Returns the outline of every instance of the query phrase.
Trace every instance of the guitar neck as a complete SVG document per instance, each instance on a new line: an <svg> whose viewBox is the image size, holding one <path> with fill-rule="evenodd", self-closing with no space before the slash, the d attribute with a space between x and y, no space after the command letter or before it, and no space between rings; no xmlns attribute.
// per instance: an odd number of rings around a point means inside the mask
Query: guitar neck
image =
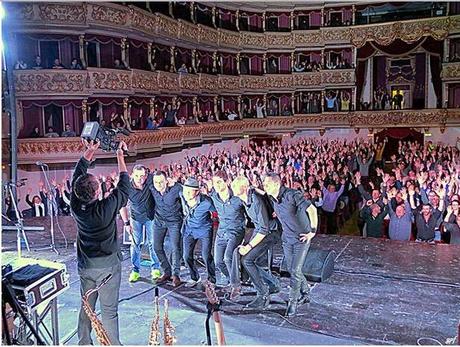
<svg viewBox="0 0 460 347"><path fill-rule="evenodd" d="M217 344L220 345L224 345L226 344L225 339L223 326L221 318L220 312L216 311L218 312L213 312L213 318L215 325L216 334L217 338Z"/></svg>

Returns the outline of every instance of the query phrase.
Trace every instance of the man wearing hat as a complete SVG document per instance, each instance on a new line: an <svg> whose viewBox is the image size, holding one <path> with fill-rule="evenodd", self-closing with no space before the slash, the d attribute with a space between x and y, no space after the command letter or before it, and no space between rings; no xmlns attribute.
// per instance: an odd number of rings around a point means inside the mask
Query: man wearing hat
<svg viewBox="0 0 460 347"><path fill-rule="evenodd" d="M200 239L201 243L202 257L206 266L209 282L216 283L215 266L212 254L213 226L211 214L216 211L216 209L211 199L205 195L201 194L198 181L193 177L188 177L183 186L183 190L181 195L184 217L184 222L182 231L183 239L183 258L190 272L191 278L186 286L193 287L200 281L200 277L194 261L194 249L196 244Z"/></svg>

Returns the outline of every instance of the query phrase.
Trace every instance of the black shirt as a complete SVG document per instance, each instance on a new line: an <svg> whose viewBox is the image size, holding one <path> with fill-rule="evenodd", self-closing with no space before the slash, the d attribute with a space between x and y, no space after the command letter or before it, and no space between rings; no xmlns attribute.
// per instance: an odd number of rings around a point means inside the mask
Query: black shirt
<svg viewBox="0 0 460 347"><path fill-rule="evenodd" d="M245 207L248 216L254 224L255 228L253 234L260 233L264 235L268 235L272 232L279 230L279 226L277 220L272 217L273 210L267 200L266 196L261 195L254 190L252 188L248 193L248 203L243 203Z"/></svg>
<svg viewBox="0 0 460 347"><path fill-rule="evenodd" d="M94 201L88 204L82 204L73 191L72 191L70 199L71 210L77 224L77 255L79 268L107 268L115 265L122 260L117 237L116 216L121 207L125 206L128 200L129 186L129 177L127 172L121 172L118 185L110 194L106 199ZM82 157L77 164L72 179L72 188L78 176L85 175L90 164L91 163Z"/></svg>
<svg viewBox="0 0 460 347"><path fill-rule="evenodd" d="M130 211L131 218L140 223L144 223L150 220L153 220L155 211L155 205L153 197L151 193L151 189L153 184L153 175L149 174L144 184L142 189L135 188L133 183L131 179L129 193L129 200L128 204Z"/></svg>
<svg viewBox="0 0 460 347"><path fill-rule="evenodd" d="M229 198L224 202L216 191L212 190L210 196L218 213L219 223L217 234L222 237L227 237L231 236L244 235L245 231L246 218L244 206L242 200L233 195L232 191L229 189Z"/></svg>
<svg viewBox="0 0 460 347"><path fill-rule="evenodd" d="M286 241L293 241L298 240L300 233L308 233L312 231L311 224L306 210L312 203L306 199L300 191L281 186L277 199L271 198L276 215L282 225L282 238Z"/></svg>
<svg viewBox="0 0 460 347"><path fill-rule="evenodd" d="M182 187L179 183L175 183L173 187L167 187L163 195L152 185L150 189L154 199L155 205L155 220L165 223L170 224L181 224L183 220L183 214L180 193L182 191Z"/></svg>

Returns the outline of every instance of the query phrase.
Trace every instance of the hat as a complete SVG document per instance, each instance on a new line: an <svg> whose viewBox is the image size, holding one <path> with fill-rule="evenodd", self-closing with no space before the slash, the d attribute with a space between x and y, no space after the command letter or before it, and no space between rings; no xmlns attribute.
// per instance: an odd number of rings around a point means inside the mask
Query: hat
<svg viewBox="0 0 460 347"><path fill-rule="evenodd" d="M195 189L200 189L199 186L199 182L194 177L190 177L186 179L184 184L182 185L185 187L187 187Z"/></svg>

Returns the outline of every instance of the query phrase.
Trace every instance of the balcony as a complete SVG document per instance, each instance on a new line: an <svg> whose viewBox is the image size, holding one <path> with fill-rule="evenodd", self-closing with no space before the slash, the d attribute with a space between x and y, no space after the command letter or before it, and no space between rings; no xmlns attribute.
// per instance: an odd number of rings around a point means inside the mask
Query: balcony
<svg viewBox="0 0 460 347"><path fill-rule="evenodd" d="M448 82L454 81L459 83L460 79L460 62L451 62L449 63L443 63L442 66L441 77L443 81Z"/></svg>
<svg viewBox="0 0 460 347"><path fill-rule="evenodd" d="M44 31L44 29L77 30L83 34L87 30L101 30L119 37L120 31L146 35L152 40L159 37L183 41L189 44L205 43L216 47L224 47L238 49L253 49L266 50L276 46L285 49L293 49L305 47L322 46L329 44L353 44L359 48L368 41L375 41L383 44L387 44L395 39L400 38L407 42L416 41L424 36L431 36L437 39L443 39L450 33L460 33L460 16L441 17L347 27L323 27L317 30L282 32L266 32L262 33L244 32L235 32L223 29L216 29L198 24L197 25L181 20L176 20L161 14L152 14L132 6L124 6L108 3L11 3L6 5L9 12L9 28L16 32Z"/></svg>
<svg viewBox="0 0 460 347"><path fill-rule="evenodd" d="M323 89L329 87L349 87L355 85L355 74L353 69L341 70L325 70L318 72L295 73L286 75L278 74L259 76L242 75L238 76L198 74L180 74L161 71L125 70L98 68L89 68L85 70L55 70L51 69L35 70L14 70L16 96L21 99L46 98L58 97L63 95L67 97L84 98L95 95L120 95L127 96L136 94L181 93L185 92L199 94L217 94L221 92L237 93L252 92L267 92L273 89L292 92L309 88Z"/></svg>
<svg viewBox="0 0 460 347"><path fill-rule="evenodd" d="M208 141L217 141L234 138L240 138L245 135L270 134L279 134L306 130L317 129L321 132L328 129L339 128L371 128L375 130L390 126L395 127L416 127L420 128L437 127L442 129L448 126L460 126L460 109L433 109L431 110L366 111L314 114L316 115L297 115L289 117L272 117L264 119L247 119L239 121L226 121L173 128L166 128L154 131L137 131L125 139L130 149L131 157L146 154L158 153L168 148L181 148L185 145L194 144L202 144ZM74 163L81 155L83 148L79 138L56 138L18 139L18 154L19 164L24 165L32 164L39 160L54 163ZM3 140L2 158L8 158L10 149L8 140ZM101 153L98 158L113 158L111 154Z"/></svg>

